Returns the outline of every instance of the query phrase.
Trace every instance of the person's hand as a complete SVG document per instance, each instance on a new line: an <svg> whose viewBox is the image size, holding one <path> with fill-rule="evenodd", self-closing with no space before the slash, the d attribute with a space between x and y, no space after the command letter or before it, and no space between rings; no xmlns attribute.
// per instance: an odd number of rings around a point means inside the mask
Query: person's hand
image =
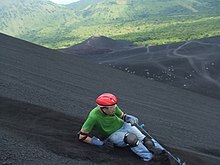
<svg viewBox="0 0 220 165"><path fill-rule="evenodd" d="M103 146L104 144L104 142L97 138L98 137L93 136L90 142L90 144L96 145L99 146Z"/></svg>
<svg viewBox="0 0 220 165"><path fill-rule="evenodd" d="M109 139L102 141L96 137L94 136L93 135L91 142L89 143L97 146L103 151L106 152L112 152L110 151L114 150L114 144L109 141L107 140Z"/></svg>
<svg viewBox="0 0 220 165"><path fill-rule="evenodd" d="M131 125L136 124L138 124L138 118L134 116L130 115L126 115L125 117L125 121L128 123L131 123Z"/></svg>

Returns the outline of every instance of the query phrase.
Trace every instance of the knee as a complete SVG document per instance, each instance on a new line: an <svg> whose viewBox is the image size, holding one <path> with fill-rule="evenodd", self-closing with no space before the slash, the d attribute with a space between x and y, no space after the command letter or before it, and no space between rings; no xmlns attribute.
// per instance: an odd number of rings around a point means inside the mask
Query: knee
<svg viewBox="0 0 220 165"><path fill-rule="evenodd" d="M138 146L139 142L138 138L135 134L131 133L127 133L127 135L126 133L124 137L124 141L127 145L128 144L132 147Z"/></svg>
<svg viewBox="0 0 220 165"><path fill-rule="evenodd" d="M146 137L145 137L142 142L143 142L144 146L145 146L149 149L150 149L154 148L154 144L152 140Z"/></svg>

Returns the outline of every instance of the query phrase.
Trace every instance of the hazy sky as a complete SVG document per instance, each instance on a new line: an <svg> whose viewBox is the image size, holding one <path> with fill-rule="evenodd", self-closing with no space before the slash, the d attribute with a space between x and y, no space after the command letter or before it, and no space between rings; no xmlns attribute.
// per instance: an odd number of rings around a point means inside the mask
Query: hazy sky
<svg viewBox="0 0 220 165"><path fill-rule="evenodd" d="M69 4L70 3L80 1L78 0L49 0L51 1L58 4Z"/></svg>

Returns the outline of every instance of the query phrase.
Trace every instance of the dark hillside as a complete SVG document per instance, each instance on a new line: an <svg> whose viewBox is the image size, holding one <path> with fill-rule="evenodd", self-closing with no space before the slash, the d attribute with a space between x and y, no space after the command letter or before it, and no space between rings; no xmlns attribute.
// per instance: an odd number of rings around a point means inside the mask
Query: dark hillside
<svg viewBox="0 0 220 165"><path fill-rule="evenodd" d="M95 105L95 99L100 93L107 92L111 92L117 95L119 99L119 105L124 112L138 116L141 123L145 123L147 130L157 139L180 157L187 161L191 165L204 164L219 165L220 153L219 135L220 131L219 116L220 102L214 99L152 81L133 75L99 65L93 64L73 56L56 51L48 49L1 34L0 35L0 164L124 164L140 164L144 163L135 156L130 150L115 148L114 151L104 150L85 144L79 143L76 138L76 134L89 112Z"/></svg>
<svg viewBox="0 0 220 165"><path fill-rule="evenodd" d="M92 51L86 47L85 42L81 43L81 48L73 46L68 49L63 49L63 51L88 60L98 64L103 64L130 73L144 77L150 80L157 81L177 87L218 99L220 99L220 36L196 40L192 40L184 42L167 44L158 46L136 47L132 46L126 47L122 50L111 49L111 51L105 52L100 50L100 45L94 44ZM107 41L100 38L102 45ZM90 44L96 43L93 39ZM112 45L117 44L116 40Z"/></svg>

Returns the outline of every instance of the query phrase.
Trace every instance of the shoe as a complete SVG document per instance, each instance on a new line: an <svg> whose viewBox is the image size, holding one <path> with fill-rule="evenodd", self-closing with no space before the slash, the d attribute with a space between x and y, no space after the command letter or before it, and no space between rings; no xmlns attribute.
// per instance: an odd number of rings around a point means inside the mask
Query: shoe
<svg viewBox="0 0 220 165"><path fill-rule="evenodd" d="M158 154L154 154L154 155L152 160L155 162L160 163L158 164L165 165L170 164L170 161L168 156L166 152L164 150L162 153Z"/></svg>

